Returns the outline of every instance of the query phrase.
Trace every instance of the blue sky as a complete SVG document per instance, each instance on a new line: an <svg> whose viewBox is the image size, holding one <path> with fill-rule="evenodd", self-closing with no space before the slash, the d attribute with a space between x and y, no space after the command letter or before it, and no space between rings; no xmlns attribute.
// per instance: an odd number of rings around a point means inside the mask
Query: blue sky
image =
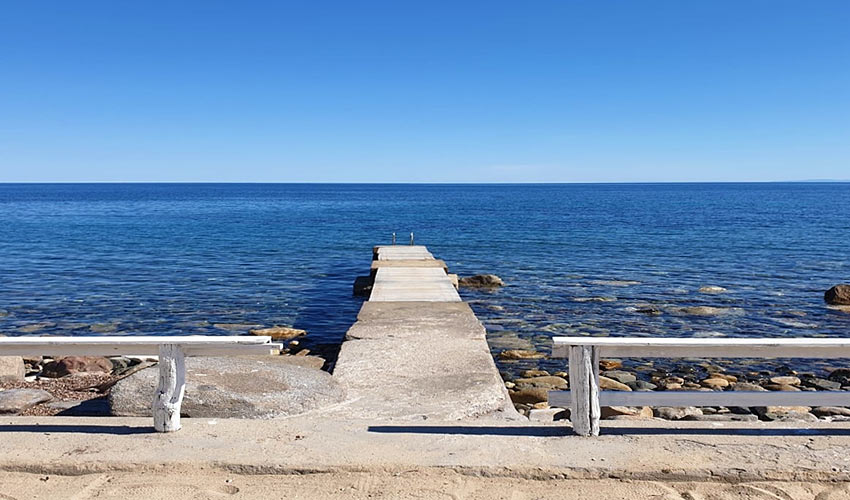
<svg viewBox="0 0 850 500"><path fill-rule="evenodd" d="M0 17L0 181L445 182L551 182L730 181L850 178L850 1L630 1L440 2L240 2L222 1L176 2L64 1L5 2Z"/></svg>

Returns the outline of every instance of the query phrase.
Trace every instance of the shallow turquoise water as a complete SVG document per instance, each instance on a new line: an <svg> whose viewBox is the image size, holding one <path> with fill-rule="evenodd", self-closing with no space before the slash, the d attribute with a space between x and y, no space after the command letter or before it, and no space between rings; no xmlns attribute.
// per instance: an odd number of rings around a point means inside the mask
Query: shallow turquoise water
<svg viewBox="0 0 850 500"><path fill-rule="evenodd" d="M240 331L214 327L221 323L289 324L309 330L308 347L331 350L354 319L360 301L350 295L353 277L367 272L373 244L387 243L393 230L404 240L410 231L459 274L496 273L509 284L496 292L463 291L495 339L494 350L527 344L545 350L552 334L710 336L850 336L850 314L826 308L821 295L831 285L850 280L850 184L792 184L475 185L214 185L194 184L0 185L0 331L7 335L70 334L232 334ZM718 315L685 315L679 308L702 305L723 308ZM697 290L705 285L724 286L726 293L706 294ZM659 316L637 313L637 309L658 308Z"/></svg>

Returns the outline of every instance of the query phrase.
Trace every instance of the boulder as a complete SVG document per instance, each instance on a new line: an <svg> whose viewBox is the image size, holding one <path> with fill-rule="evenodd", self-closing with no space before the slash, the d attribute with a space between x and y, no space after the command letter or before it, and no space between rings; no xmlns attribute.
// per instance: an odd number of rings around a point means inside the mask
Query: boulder
<svg viewBox="0 0 850 500"><path fill-rule="evenodd" d="M541 402L548 402L548 389L540 387L526 387L509 393L511 401L515 404L533 404Z"/></svg>
<svg viewBox="0 0 850 500"><path fill-rule="evenodd" d="M696 407L656 407L654 411L655 416L661 418L668 420L680 420L691 417L704 415L701 409Z"/></svg>
<svg viewBox="0 0 850 500"><path fill-rule="evenodd" d="M622 367L622 361L618 359L601 359L599 362L600 369L605 370L616 370Z"/></svg>
<svg viewBox="0 0 850 500"><path fill-rule="evenodd" d="M111 373L113 369L113 365L109 358L93 356L68 356L53 360L43 366L41 376L51 378L58 378L73 374L86 373Z"/></svg>
<svg viewBox="0 0 850 500"><path fill-rule="evenodd" d="M560 377L552 376L539 376L537 377L516 379L514 382L518 388L531 387L538 387L552 390L559 389L565 389L569 386L566 380Z"/></svg>
<svg viewBox="0 0 850 500"><path fill-rule="evenodd" d="M843 407L835 407L822 406L818 407L814 407L810 412L819 417L830 417L839 416L850 417L850 409Z"/></svg>
<svg viewBox="0 0 850 500"><path fill-rule="evenodd" d="M602 375L606 377L617 381L624 384L628 384L631 382L635 382L637 379L635 375L626 371L618 370L610 370L602 372Z"/></svg>
<svg viewBox="0 0 850 500"><path fill-rule="evenodd" d="M2 356L0 359L0 382L6 382L21 381L24 379L26 371L23 359L19 356Z"/></svg>
<svg viewBox="0 0 850 500"><path fill-rule="evenodd" d="M550 374L548 371L539 369L532 369L521 372L521 376L524 378L531 378L536 377L549 376Z"/></svg>
<svg viewBox="0 0 850 500"><path fill-rule="evenodd" d="M274 340L287 340L302 336L307 335L307 331L290 327L282 326L274 326L274 327L255 329L250 329L249 334L257 336L269 336Z"/></svg>
<svg viewBox="0 0 850 500"><path fill-rule="evenodd" d="M345 392L336 380L326 372L293 364L290 356L242 356L238 357L191 357L186 359L187 383L181 414L190 417L217 418L270 418L296 415L340 402L345 398ZM116 383L111 390L108 399L111 414L119 416L149 416L159 371L155 366L140 371Z"/></svg>
<svg viewBox="0 0 850 500"><path fill-rule="evenodd" d="M600 418L605 419L611 419L615 417L629 417L647 419L651 419L653 416L653 410L648 406L640 407L611 406L613 407L600 407Z"/></svg>
<svg viewBox="0 0 850 500"><path fill-rule="evenodd" d="M834 305L850 305L850 284L841 284L832 287L824 293L824 299L827 304Z"/></svg>
<svg viewBox="0 0 850 500"><path fill-rule="evenodd" d="M793 376L777 376L769 378L773 384L782 385L787 385L796 386L801 384L801 380L797 377Z"/></svg>
<svg viewBox="0 0 850 500"><path fill-rule="evenodd" d="M460 278L458 281L459 286L479 288L492 288L504 286L504 283L500 277L490 274L485 274L483 275L477 275Z"/></svg>
<svg viewBox="0 0 850 500"><path fill-rule="evenodd" d="M715 377L711 377L701 381L702 386L717 390L722 389L729 386L730 382L723 378Z"/></svg>
<svg viewBox="0 0 850 500"><path fill-rule="evenodd" d="M846 368L841 368L831 371L827 378L832 381L838 382L843 386L850 385L850 369Z"/></svg>
<svg viewBox="0 0 850 500"><path fill-rule="evenodd" d="M606 390L629 391L633 390L627 385L607 377L603 376L599 376L599 385L600 389Z"/></svg>
<svg viewBox="0 0 850 500"><path fill-rule="evenodd" d="M18 414L29 408L53 400L52 396L46 391L38 389L9 389L0 391L0 414Z"/></svg>

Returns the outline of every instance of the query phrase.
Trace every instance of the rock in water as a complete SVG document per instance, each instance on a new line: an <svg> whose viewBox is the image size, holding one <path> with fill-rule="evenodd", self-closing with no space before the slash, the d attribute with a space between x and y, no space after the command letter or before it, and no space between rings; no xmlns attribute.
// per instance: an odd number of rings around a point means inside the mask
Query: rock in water
<svg viewBox="0 0 850 500"><path fill-rule="evenodd" d="M0 359L0 382L6 382L21 381L24 379L26 371L23 359L19 356L2 356Z"/></svg>
<svg viewBox="0 0 850 500"><path fill-rule="evenodd" d="M36 405L50 401L53 399L49 393L43 390L35 389L9 389L0 391L0 414L17 414Z"/></svg>
<svg viewBox="0 0 850 500"><path fill-rule="evenodd" d="M187 383L181 414L191 417L216 418L271 418L295 415L337 403L344 399L345 391L329 373L291 363L287 356L241 356L237 357L191 357L186 359ZM108 402L111 414L121 416L151 416L151 407L158 376L158 367L154 366L140 371L118 382L110 391Z"/></svg>
<svg viewBox="0 0 850 500"><path fill-rule="evenodd" d="M723 293L728 290L724 288L719 286L704 286L699 288L699 293L712 294L716 294Z"/></svg>
<svg viewBox="0 0 850 500"><path fill-rule="evenodd" d="M840 284L833 287L826 291L824 297L825 302L831 305L850 305L850 285L846 284Z"/></svg>
<svg viewBox="0 0 850 500"><path fill-rule="evenodd" d="M504 286L504 283L500 277L490 274L478 275L458 279L458 284L465 287L492 288Z"/></svg>
<svg viewBox="0 0 850 500"><path fill-rule="evenodd" d="M302 336L307 335L307 331L290 327L278 326L268 328L254 329L250 330L250 334L258 336L269 336L274 340L286 340Z"/></svg>
<svg viewBox="0 0 850 500"><path fill-rule="evenodd" d="M499 358L503 360L511 360L532 359L536 359L543 358L544 355L535 351L519 349L513 349L504 351L499 354Z"/></svg>
<svg viewBox="0 0 850 500"><path fill-rule="evenodd" d="M73 374L82 373L111 373L113 369L113 365L109 358L93 356L67 356L50 362L44 365L42 371L42 376L50 378L58 378Z"/></svg>

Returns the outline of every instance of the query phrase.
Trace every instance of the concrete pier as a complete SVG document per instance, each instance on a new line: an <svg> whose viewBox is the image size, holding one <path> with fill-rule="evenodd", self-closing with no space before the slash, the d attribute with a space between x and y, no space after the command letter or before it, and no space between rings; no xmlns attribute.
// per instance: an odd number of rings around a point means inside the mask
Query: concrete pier
<svg viewBox="0 0 850 500"><path fill-rule="evenodd" d="M468 305L461 301L444 262L433 257L425 246L389 246L374 248L372 270L373 282L370 298L362 307L356 322L348 331L333 373L348 391L348 402L337 409L352 417L367 418L460 420L482 417L512 419L518 418L490 353L485 336L485 330Z"/></svg>

